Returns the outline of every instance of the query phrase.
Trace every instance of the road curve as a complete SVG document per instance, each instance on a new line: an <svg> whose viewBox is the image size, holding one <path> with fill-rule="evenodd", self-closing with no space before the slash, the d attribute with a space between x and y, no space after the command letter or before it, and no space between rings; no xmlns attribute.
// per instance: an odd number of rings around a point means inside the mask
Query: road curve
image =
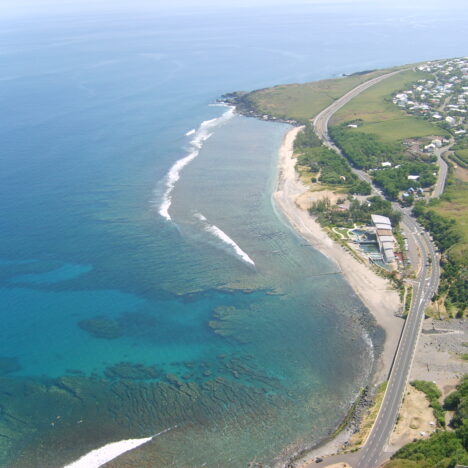
<svg viewBox="0 0 468 468"><path fill-rule="evenodd" d="M442 194L444 190L448 171L448 166L444 159L442 158L442 154L448 151L454 143L453 139L451 139L450 144L444 147L438 148L435 149L434 153L437 158L437 161L439 168L438 178L431 196L433 198L439 198Z"/></svg>
<svg viewBox="0 0 468 468"><path fill-rule="evenodd" d="M331 117L335 113L352 99L367 89L382 81L407 69L402 69L376 77L359 85L332 103L332 104L322 111L314 118L313 123L315 131L325 145L339 152L339 150L328 136L328 124Z"/></svg>
<svg viewBox="0 0 468 468"><path fill-rule="evenodd" d="M440 274L440 269L436 251L428 235L410 214L410 210L401 208L397 203L393 207L402 213L402 221L406 232L413 240L413 244L417 245L421 257L422 265L414 285L412 304L399 343L388 381L387 389L377 418L364 446L357 453L341 455L328 458L313 466L324 466L337 461L348 461L356 468L377 468L383 460L385 447L393 430L401 404L411 367L424 317L424 312L433 295L437 291ZM343 96L317 115L313 122L315 131L325 145L341 153L328 135L328 123L332 115L352 99L370 87L402 71L400 70L377 77L358 86ZM371 183L371 179L365 172L353 169L360 179ZM376 187L372 186L373 193L380 193Z"/></svg>

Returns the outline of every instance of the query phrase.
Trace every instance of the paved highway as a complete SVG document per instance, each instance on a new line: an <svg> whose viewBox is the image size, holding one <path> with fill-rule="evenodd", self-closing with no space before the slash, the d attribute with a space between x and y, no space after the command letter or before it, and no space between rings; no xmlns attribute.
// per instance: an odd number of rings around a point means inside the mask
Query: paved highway
<svg viewBox="0 0 468 468"><path fill-rule="evenodd" d="M359 85L335 101L328 107L318 114L313 121L315 131L324 144L336 151L340 152L338 148L334 144L328 135L328 123L333 114L355 97L367 89L384 80L403 71L404 70L398 70L372 79Z"/></svg>
<svg viewBox="0 0 468 468"><path fill-rule="evenodd" d="M356 466L360 468L377 468L383 460L384 451L385 447L394 427L409 376L413 358L424 317L424 312L438 286L439 276L439 267L436 253L428 236L414 220L407 214L403 214L403 224L407 226L413 234L421 254L422 266L418 276L418 280L414 285L412 305L410 312L406 320L389 379L386 393L380 411L365 445L360 452L359 461ZM429 265L427 259L433 260Z"/></svg>
<svg viewBox="0 0 468 468"><path fill-rule="evenodd" d="M453 144L453 140L451 140L450 144L444 147L435 149L434 154L436 155L439 168L438 178L436 183L432 194L432 198L436 198L440 197L444 190L448 169L447 163L443 160L441 156L444 152L448 151Z"/></svg>
<svg viewBox="0 0 468 468"><path fill-rule="evenodd" d="M405 390L424 317L424 312L433 295L437 291L440 273L439 264L435 249L428 235L410 214L410 209L403 209L396 203L393 207L402 213L402 221L407 235L411 237L411 245L416 245L419 251L421 260L421 267L414 285L412 305L404 326L391 371L386 392L377 418L365 444L361 450L354 454L331 457L314 466L323 466L340 461L348 461L356 468L377 468L383 460L385 448L395 424ZM341 153L331 140L328 134L328 122L335 112L360 93L379 82L400 72L396 71L373 79L358 86L339 99L319 114L314 120L314 127L317 134L327 146ZM353 169L361 179L371 183L371 179L365 172ZM372 186L373 193L381 193L376 187Z"/></svg>

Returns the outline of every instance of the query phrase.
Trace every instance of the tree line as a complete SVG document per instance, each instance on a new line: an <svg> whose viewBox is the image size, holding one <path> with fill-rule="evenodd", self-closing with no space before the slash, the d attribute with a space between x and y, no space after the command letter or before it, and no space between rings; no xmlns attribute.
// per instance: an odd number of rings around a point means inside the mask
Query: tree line
<svg viewBox="0 0 468 468"><path fill-rule="evenodd" d="M430 232L437 246L444 255L441 260L441 265L443 269L440 285L435 299L446 294L445 304L449 309L452 304L458 309L458 316L463 317L464 313L468 306L468 262L466 256L462 255L456 255L450 250L457 244L462 241L462 237L456 227L456 221L445 217L430 209L431 208L421 201L416 203L413 209L413 214L424 227L424 228Z"/></svg>
<svg viewBox="0 0 468 468"><path fill-rule="evenodd" d="M297 162L299 166L307 167L309 171L315 174L312 179L312 182L320 181L322 183L332 185L341 185L348 192L354 194L369 195L371 192L371 187L367 182L359 180L356 175L352 172L345 158L336 152L324 146L316 135L309 121L305 127L297 136L294 145L294 152L298 155Z"/></svg>

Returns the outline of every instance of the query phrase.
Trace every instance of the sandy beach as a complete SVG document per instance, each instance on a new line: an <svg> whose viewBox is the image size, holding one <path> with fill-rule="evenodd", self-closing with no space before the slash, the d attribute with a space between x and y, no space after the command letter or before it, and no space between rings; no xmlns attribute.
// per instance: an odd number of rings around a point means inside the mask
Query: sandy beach
<svg viewBox="0 0 468 468"><path fill-rule="evenodd" d="M374 317L376 321L385 331L385 338L384 349L374 377L374 384L385 380L389 371L404 322L404 320L394 315L399 311L400 301L398 293L392 288L388 281L377 275L369 268L355 259L338 244L334 242L308 212L298 206L297 199L307 191L307 187L301 182L295 169L295 159L293 155L293 147L296 136L302 127L294 127L286 134L280 149L279 160L279 176L277 189L274 195L275 203L299 234L303 237L315 248L336 264L353 289L367 307Z"/></svg>
<svg viewBox="0 0 468 468"><path fill-rule="evenodd" d="M275 203L297 232L313 246L330 260L334 262L353 289L369 310L378 324L385 332L384 348L376 367L373 381L375 385L387 379L402 329L404 324L404 320L396 316L400 306L399 294L393 289L387 280L377 275L373 271L346 252L342 246L332 240L303 206L302 200L308 189L300 180L295 168L295 159L293 155L294 140L303 127L294 127L285 136L279 152L278 171L278 184L274 197ZM297 462L297 467L308 466L316 457L336 453L350 437L350 432L346 430L327 443L310 452ZM311 198L315 195L310 193Z"/></svg>

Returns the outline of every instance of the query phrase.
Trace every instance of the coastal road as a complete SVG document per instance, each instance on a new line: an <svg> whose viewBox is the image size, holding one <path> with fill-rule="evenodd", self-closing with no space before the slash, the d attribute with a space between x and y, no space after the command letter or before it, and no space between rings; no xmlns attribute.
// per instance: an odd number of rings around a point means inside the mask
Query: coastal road
<svg viewBox="0 0 468 468"><path fill-rule="evenodd" d="M386 79L407 69L402 69L376 77L359 85L335 101L329 106L318 114L313 121L314 128L317 135L323 142L328 147L340 153L340 151L329 137L328 132L328 124L331 117L341 108L355 97L367 89Z"/></svg>
<svg viewBox="0 0 468 468"><path fill-rule="evenodd" d="M453 139L450 144L444 147L435 149L434 154L436 155L439 168L438 178L431 196L433 198L439 198L442 194L444 190L448 170L448 166L441 156L444 152L448 151L453 144Z"/></svg>
<svg viewBox="0 0 468 468"><path fill-rule="evenodd" d="M440 272L438 261L435 250L429 237L415 221L412 217L405 213L402 221L412 232L421 253L422 265L417 281L414 285L412 305L404 327L391 372L386 391L379 413L365 445L358 454L358 462L356 466L360 468L374 468L379 466L383 460L385 447L395 425L409 375L424 317L424 312L438 286Z"/></svg>
<svg viewBox="0 0 468 468"><path fill-rule="evenodd" d="M382 463L385 457L385 448L395 425L410 372L412 363L424 317L424 312L432 297L438 288L440 273L439 261L432 241L424 230L410 214L410 209L405 209L394 203L394 208L402 212L402 222L406 227L405 231L411 238L411 244L417 246L421 257L421 268L414 284L412 304L396 352L394 361L391 369L387 387L377 418L364 446L358 452L347 455L340 455L327 458L322 462L310 466L322 466L341 461L348 461L354 468L376 468ZM381 81L401 71L397 71L380 76L362 84L355 88L317 115L313 123L316 132L325 145L341 153L330 138L328 134L328 123L333 114L360 93ZM362 171L354 169L359 178L371 183L370 177ZM373 193L382 194L376 187L372 185Z"/></svg>

